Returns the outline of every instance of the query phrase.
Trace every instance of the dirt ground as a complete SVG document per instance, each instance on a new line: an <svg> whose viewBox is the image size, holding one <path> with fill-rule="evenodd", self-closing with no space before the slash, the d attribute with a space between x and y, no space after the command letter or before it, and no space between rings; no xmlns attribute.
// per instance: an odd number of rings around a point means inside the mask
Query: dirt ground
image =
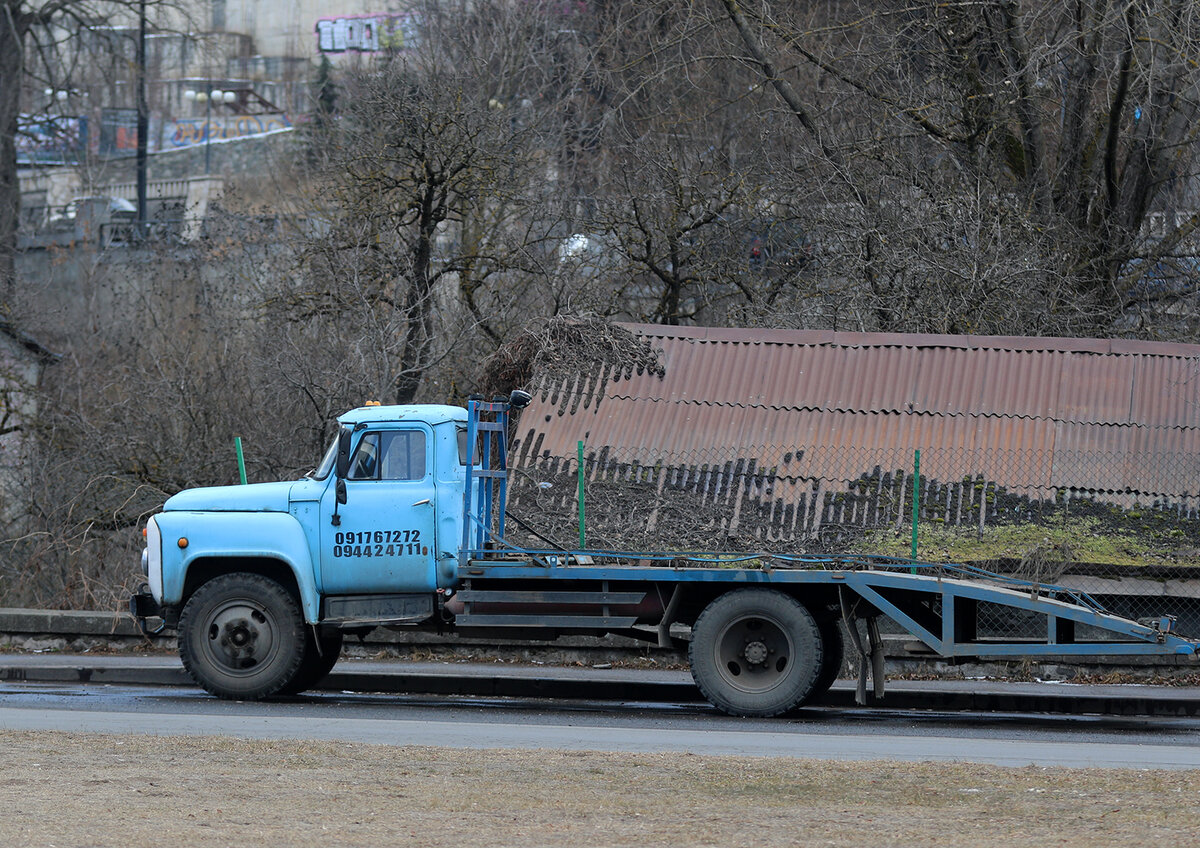
<svg viewBox="0 0 1200 848"><path fill-rule="evenodd" d="M855 763L659 754L634 755L544 751L480 751L320 742L247 741L224 738L145 737L0 731L0 846L223 846L238 845L607 846L1005 846L1103 846L1129 843L1195 845L1200 839L1197 772L995 767L963 764Z"/></svg>

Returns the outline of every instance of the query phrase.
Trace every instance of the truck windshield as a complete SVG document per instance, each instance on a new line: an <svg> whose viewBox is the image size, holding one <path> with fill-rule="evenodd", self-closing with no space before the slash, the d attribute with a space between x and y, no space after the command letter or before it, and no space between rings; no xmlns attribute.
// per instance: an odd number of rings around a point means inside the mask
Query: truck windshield
<svg viewBox="0 0 1200 848"><path fill-rule="evenodd" d="M317 468L310 472L308 476L319 480L324 479L329 475L333 468L336 459L338 440L336 434Z"/></svg>

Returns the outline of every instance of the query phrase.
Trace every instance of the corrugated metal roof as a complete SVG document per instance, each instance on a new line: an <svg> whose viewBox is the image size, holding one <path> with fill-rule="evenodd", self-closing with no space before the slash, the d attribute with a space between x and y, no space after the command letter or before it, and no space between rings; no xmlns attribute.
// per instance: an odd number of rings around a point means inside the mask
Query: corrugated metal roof
<svg viewBox="0 0 1200 848"><path fill-rule="evenodd" d="M1043 494L1057 487L1176 496L1196 493L1200 469L1200 345L1119 340L945 336L624 325L660 351L664 374L594 374L568 383L534 382L535 401L521 415L514 447L517 463L539 456L573 457L580 439L593 451L605 448L623 460L687 466L744 457L771 468L788 456L797 476L847 481L869 474L874 463L906 461L921 448L923 475L944 480L979 473L1011 489Z"/></svg>

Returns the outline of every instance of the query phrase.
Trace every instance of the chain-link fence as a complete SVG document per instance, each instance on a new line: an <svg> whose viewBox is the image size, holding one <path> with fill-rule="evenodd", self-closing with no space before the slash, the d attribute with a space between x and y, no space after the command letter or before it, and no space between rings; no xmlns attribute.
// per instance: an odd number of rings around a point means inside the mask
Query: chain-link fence
<svg viewBox="0 0 1200 848"><path fill-rule="evenodd" d="M658 551L706 550L911 557L933 563L968 563L1024 579L1056 583L1092 596L1112 612L1134 618L1174 614L1179 632L1200 636L1200 498L1195 489L1200 458L1184 453L1140 456L1123 452L923 449L919 451L844 448L771 448L664 453L585 446L583 466L583 521L586 548ZM579 468L577 458L544 456L515 469L509 510L521 521L510 524L509 538L529 546L579 548ZM1026 631L1034 623L981 615L981 624L997 636Z"/></svg>

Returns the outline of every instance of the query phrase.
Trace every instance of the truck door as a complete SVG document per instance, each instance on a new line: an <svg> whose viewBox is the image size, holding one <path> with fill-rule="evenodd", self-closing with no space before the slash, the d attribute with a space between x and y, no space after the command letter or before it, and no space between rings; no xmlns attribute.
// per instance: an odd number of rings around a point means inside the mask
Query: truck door
<svg viewBox="0 0 1200 848"><path fill-rule="evenodd" d="M436 546L434 537L436 492L432 450L432 432L427 428L395 425L368 429L361 434L351 456L350 468L346 480L346 504L336 505L335 487L330 484L321 501L321 591L325 594L355 594L435 591L437 585L434 567ZM333 523L336 506L338 524Z"/></svg>

